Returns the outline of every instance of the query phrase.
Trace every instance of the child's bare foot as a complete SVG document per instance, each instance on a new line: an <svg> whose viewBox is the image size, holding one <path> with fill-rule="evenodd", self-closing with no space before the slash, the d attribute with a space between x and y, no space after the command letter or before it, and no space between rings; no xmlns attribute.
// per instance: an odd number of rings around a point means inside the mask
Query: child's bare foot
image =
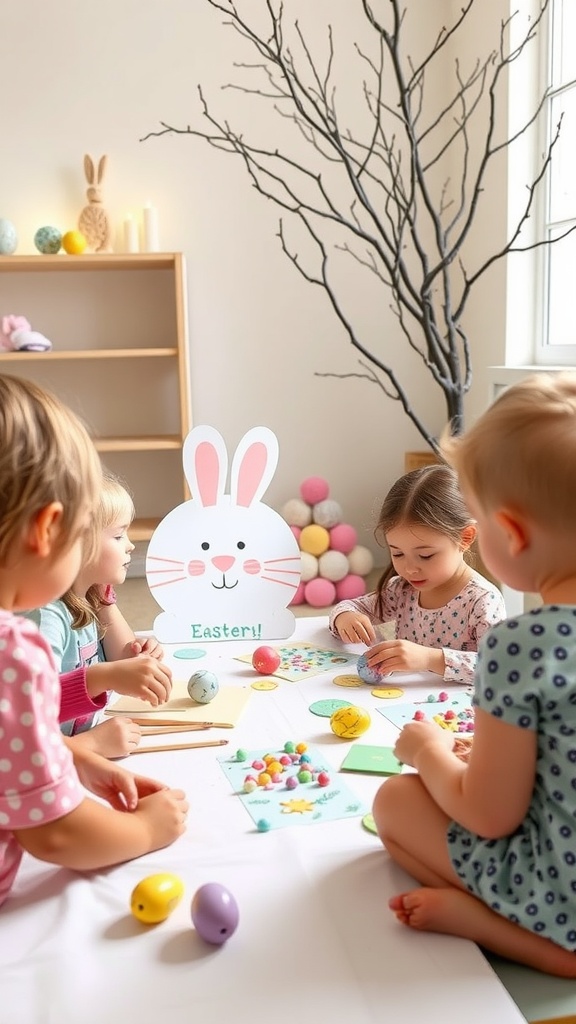
<svg viewBox="0 0 576 1024"><path fill-rule="evenodd" d="M417 930L429 931L452 935L470 940L499 955L549 974L572 978L576 978L576 955L550 941L513 923L493 911L479 899L461 890L452 888L421 888L392 897L389 901L389 906L400 922Z"/></svg>

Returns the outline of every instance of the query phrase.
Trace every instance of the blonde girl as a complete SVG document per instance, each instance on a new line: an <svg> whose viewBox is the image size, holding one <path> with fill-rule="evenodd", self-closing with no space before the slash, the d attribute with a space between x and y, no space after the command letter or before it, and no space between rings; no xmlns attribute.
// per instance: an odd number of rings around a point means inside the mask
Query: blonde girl
<svg viewBox="0 0 576 1024"><path fill-rule="evenodd" d="M12 887L24 849L41 860L80 871L98 869L139 856L172 843L183 831L188 807L183 793L129 773L89 751L76 752L76 761L59 727L60 685L51 649L34 625L17 613L47 603L66 591L78 574L89 545L91 517L97 504L101 473L98 457L84 427L65 406L31 382L0 374L0 735L2 739L2 770L0 774L0 904ZM84 786L107 800L110 806L86 796Z"/></svg>
<svg viewBox="0 0 576 1024"><path fill-rule="evenodd" d="M162 662L163 649L154 636L138 642L117 606L114 588L124 582L134 546L129 539L128 530L134 515L132 498L119 479L107 473L103 479L100 497L93 521L94 541L98 553L82 567L73 585L62 598L28 614L52 648L61 676L62 697L61 708L62 729L73 741L108 757L125 756L139 744L141 729L128 718L113 718L94 725L95 716L107 703L109 690L146 700L154 706L167 700L171 689L171 672Z"/></svg>
<svg viewBox="0 0 576 1024"><path fill-rule="evenodd" d="M381 839L393 858L424 887L394 897L389 905L401 922L414 928L462 936L506 958L554 975L576 978L576 544L576 374L535 375L505 391L460 441L454 441L447 451L457 469L466 501L478 524L480 552L487 567L513 589L541 594L542 606L496 625L482 641L475 684L475 731L468 763L463 763L452 751L453 735L431 723L410 722L401 732L394 753L417 771L385 782L375 798L374 815Z"/></svg>
<svg viewBox="0 0 576 1024"><path fill-rule="evenodd" d="M332 610L329 621L330 631L345 642L372 644L367 663L384 674L396 671L431 671L443 677L446 682L473 683L479 641L492 625L505 617L504 603L500 591L466 562L465 555L476 537L476 526L460 492L455 472L447 465L432 465L408 473L397 480L383 502L375 535L390 551L391 563L382 575L375 592L354 600L340 602ZM376 643L377 627L392 620L395 624L395 639Z"/></svg>

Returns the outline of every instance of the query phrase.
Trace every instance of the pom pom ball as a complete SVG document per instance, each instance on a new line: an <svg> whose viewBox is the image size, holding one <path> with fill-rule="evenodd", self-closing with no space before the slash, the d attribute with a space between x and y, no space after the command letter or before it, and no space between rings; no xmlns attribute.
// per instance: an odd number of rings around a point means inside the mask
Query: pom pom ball
<svg viewBox="0 0 576 1024"><path fill-rule="evenodd" d="M314 505L328 498L329 492L329 486L326 480L320 477L310 477L303 481L300 488L300 492L302 499L310 505Z"/></svg>
<svg viewBox="0 0 576 1024"><path fill-rule="evenodd" d="M300 527L293 525L289 527L291 530L298 543L300 538L301 532L301 527Z"/></svg>
<svg viewBox="0 0 576 1024"><path fill-rule="evenodd" d="M334 603L336 590L334 585L331 581L318 577L305 584L304 591L306 602L313 607L319 608L328 606Z"/></svg>
<svg viewBox="0 0 576 1024"><path fill-rule="evenodd" d="M336 601L339 602L345 600L353 600L366 594L366 585L364 579L360 576L353 574L349 574L345 577L336 583Z"/></svg>
<svg viewBox="0 0 576 1024"><path fill-rule="evenodd" d="M312 522L312 510L305 502L297 498L289 500L283 507L282 512L282 516L289 526L304 527Z"/></svg>
<svg viewBox="0 0 576 1024"><path fill-rule="evenodd" d="M374 564L374 560L371 552L365 547L358 545L349 553L348 557L350 572L357 575L366 576L373 568Z"/></svg>
<svg viewBox="0 0 576 1024"><path fill-rule="evenodd" d="M302 551L315 556L319 556L328 550L330 541L330 534L323 526L312 524L303 528L300 538L300 547Z"/></svg>
<svg viewBox="0 0 576 1024"><path fill-rule="evenodd" d="M330 529L342 522L343 513L340 505L335 501L331 499L327 499L314 505L312 511L313 522L327 529Z"/></svg>
<svg viewBox="0 0 576 1024"><path fill-rule="evenodd" d="M354 549L357 544L357 533L354 527L348 524L343 523L339 523L330 530L330 548L347 555Z"/></svg>
<svg viewBox="0 0 576 1024"><path fill-rule="evenodd" d="M342 579L348 574L349 566L347 556L338 551L334 550L329 550L320 556L318 563L319 575L324 578L335 583Z"/></svg>
<svg viewBox="0 0 576 1024"><path fill-rule="evenodd" d="M306 583L319 575L319 561L315 556L303 551L301 553L301 582Z"/></svg>

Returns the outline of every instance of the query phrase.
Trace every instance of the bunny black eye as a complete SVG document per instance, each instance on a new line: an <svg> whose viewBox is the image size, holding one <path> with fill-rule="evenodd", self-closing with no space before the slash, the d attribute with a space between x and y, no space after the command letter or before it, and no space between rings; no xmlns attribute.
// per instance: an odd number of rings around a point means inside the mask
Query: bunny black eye
<svg viewBox="0 0 576 1024"><path fill-rule="evenodd" d="M241 541L240 540L237 544L237 548L241 550L243 550L246 546L245 542Z"/></svg>
<svg viewBox="0 0 576 1024"><path fill-rule="evenodd" d="M202 542L201 546L202 550L206 551L209 550L210 545L209 544L208 542Z"/></svg>

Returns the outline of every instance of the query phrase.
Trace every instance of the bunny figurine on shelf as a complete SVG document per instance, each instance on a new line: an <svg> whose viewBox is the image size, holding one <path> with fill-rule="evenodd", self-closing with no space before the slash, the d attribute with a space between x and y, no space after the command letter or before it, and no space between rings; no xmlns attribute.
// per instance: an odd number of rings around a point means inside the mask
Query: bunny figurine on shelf
<svg viewBox="0 0 576 1024"><path fill-rule="evenodd" d="M0 352L26 351L35 352L49 351L52 347L51 341L39 332L32 330L29 322L24 316L11 314L0 317Z"/></svg>
<svg viewBox="0 0 576 1024"><path fill-rule="evenodd" d="M291 637L296 621L288 606L300 583L301 559L298 542L284 518L260 500L274 474L278 458L278 441L271 429L255 426L242 437L233 457L229 495L224 493L229 463L225 443L217 429L199 425L188 434L183 446L183 464L192 498L175 508L159 523L150 540L146 562L146 578L153 597L164 610L154 621L154 633L164 643L238 639L259 640Z"/></svg>
<svg viewBox="0 0 576 1024"><path fill-rule="evenodd" d="M84 160L84 168L86 179L88 183L87 196L89 205L85 206L80 214L77 227L86 239L89 247L92 251L104 253L112 251L111 247L112 229L109 217L102 204L102 196L100 187L104 177L107 163L107 155L102 156L98 164L97 172L92 157L85 155Z"/></svg>

